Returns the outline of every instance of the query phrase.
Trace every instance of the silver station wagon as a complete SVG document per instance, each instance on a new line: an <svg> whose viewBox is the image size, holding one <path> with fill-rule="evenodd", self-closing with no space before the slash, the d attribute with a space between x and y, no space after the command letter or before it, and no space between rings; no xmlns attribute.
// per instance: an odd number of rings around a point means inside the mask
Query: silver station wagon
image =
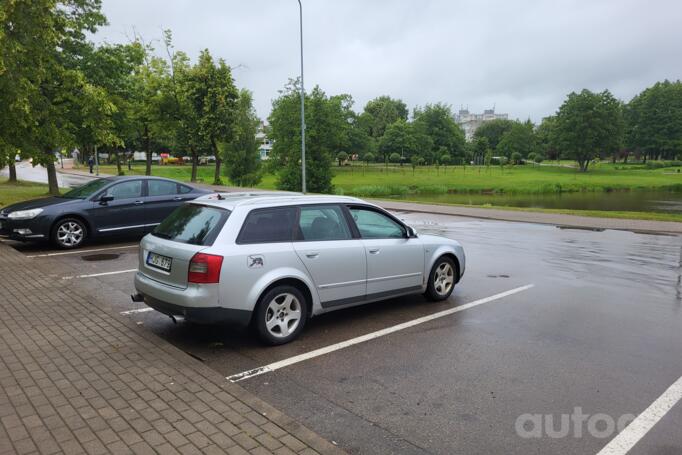
<svg viewBox="0 0 682 455"><path fill-rule="evenodd" d="M433 301L447 299L465 271L465 256L462 246L456 241L443 237L419 234L384 209L351 197L261 193L232 193L203 196L177 209L141 241L139 256L139 269L135 277L136 295L132 297L167 315L201 323L234 322L252 326L264 342L275 345L285 343L297 338L309 317L339 309L403 295L422 294Z"/></svg>

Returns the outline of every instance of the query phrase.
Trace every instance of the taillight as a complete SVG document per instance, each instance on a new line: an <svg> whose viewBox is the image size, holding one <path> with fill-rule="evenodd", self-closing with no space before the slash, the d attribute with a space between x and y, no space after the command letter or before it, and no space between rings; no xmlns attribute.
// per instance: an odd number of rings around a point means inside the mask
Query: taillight
<svg viewBox="0 0 682 455"><path fill-rule="evenodd" d="M223 256L200 253L196 253L192 258L189 265L188 278L188 283L218 283L220 278L220 274L223 260Z"/></svg>

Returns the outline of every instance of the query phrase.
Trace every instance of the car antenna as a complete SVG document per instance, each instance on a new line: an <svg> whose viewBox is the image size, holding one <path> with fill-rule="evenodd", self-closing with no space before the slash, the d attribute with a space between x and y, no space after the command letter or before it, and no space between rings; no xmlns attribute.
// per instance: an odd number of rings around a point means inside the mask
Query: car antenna
<svg viewBox="0 0 682 455"><path fill-rule="evenodd" d="M217 199L219 200L223 200L225 199L218 191L217 193Z"/></svg>

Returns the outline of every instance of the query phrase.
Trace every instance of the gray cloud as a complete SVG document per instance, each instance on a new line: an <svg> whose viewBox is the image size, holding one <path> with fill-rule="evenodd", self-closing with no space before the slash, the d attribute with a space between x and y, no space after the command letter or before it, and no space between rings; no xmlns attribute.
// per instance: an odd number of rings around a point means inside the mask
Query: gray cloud
<svg viewBox="0 0 682 455"><path fill-rule="evenodd" d="M319 85L329 94L350 93L355 98L357 111L372 97L386 94L403 99L410 107L441 101L457 107L467 104L473 112L496 105L498 112L508 112L512 118L539 120L555 111L570 91L608 89L625 101L658 80L681 78L682 3L672 0L637 1L633 0L419 1L304 0L305 87ZM298 76L298 6L295 0L214 1L210 0L104 0L103 8L111 24L97 33L97 40L124 42L134 29L149 41L160 38L162 29L172 28L176 47L195 57L204 47L236 68L234 74L238 84L253 91L259 116L267 117L273 100L288 78Z"/></svg>

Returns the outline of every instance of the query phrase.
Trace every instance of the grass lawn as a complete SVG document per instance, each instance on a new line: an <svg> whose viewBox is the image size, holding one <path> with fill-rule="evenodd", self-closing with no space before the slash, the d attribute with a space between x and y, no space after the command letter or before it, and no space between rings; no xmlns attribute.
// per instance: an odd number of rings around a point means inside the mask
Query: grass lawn
<svg viewBox="0 0 682 455"><path fill-rule="evenodd" d="M587 172L583 173L571 168L555 166L521 166L500 168L498 165L487 168L480 166L457 166L416 168L395 166L387 168L380 166L334 167L335 175L333 183L339 192L361 196L381 196L419 194L440 194L457 192L466 193L549 193L624 190L659 190L682 191L682 173L677 173L677 168L648 169L637 167L623 169L609 164L601 164Z"/></svg>
<svg viewBox="0 0 682 455"><path fill-rule="evenodd" d="M0 207L4 207L8 205L26 200L49 196L48 191L48 185L44 184L20 181L16 183L11 184L7 182L8 178L2 177L0 180Z"/></svg>

